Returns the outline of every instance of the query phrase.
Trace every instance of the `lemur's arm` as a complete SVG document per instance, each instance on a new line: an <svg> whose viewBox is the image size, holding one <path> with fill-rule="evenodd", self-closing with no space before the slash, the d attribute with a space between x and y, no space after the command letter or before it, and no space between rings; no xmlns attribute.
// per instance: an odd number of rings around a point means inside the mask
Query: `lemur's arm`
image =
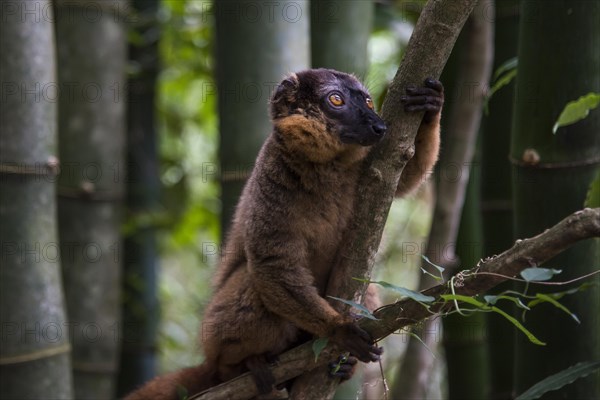
<svg viewBox="0 0 600 400"><path fill-rule="evenodd" d="M350 317L345 317L338 313L318 292L314 284L314 280L306 264L308 257L305 243L301 240L297 240L292 232L286 232L282 229L275 235L259 234L261 246L247 246L248 251L250 278L265 307L271 312L280 316L306 331L321 337L328 337L362 361L366 362L378 360L382 350L372 343L369 335L357 326Z"/></svg>
<svg viewBox="0 0 600 400"><path fill-rule="evenodd" d="M425 112L423 119L415 139L415 152L413 157L407 164L402 173L396 193L398 197L404 196L419 187L430 175L437 160L440 143L440 123L441 111L444 100L444 92L441 82L429 78L425 80L425 86L417 88L407 88L406 95L401 98L406 112Z"/></svg>

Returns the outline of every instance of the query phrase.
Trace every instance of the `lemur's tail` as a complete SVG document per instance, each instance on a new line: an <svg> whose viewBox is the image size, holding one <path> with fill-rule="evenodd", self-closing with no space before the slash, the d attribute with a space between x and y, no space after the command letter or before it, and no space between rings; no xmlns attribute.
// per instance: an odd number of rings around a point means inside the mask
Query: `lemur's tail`
<svg viewBox="0 0 600 400"><path fill-rule="evenodd" d="M124 400L178 400L187 396L188 397L218 384L215 377L215 368L206 363L204 363L198 366L187 368L157 377L147 383L135 391L126 396Z"/></svg>

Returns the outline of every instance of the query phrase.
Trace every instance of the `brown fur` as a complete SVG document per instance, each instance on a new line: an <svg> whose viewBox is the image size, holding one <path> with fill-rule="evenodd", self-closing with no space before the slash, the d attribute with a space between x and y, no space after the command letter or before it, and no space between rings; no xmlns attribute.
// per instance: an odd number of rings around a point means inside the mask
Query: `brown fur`
<svg viewBox="0 0 600 400"><path fill-rule="evenodd" d="M310 336L329 337L364 361L376 360L380 351L365 338L351 317L338 313L324 297L326 286L351 218L361 165L370 147L340 139L344 134L338 122L322 109L323 90L348 85L355 89L358 97L368 95L360 83L348 75L329 70L311 70L288 76L275 92L271 104L274 128L261 150L252 173L241 196L228 237L224 256L215 278L214 295L206 310L202 326L201 337L206 360L202 367L184 370L156 379L127 399L155 398L174 399L176 384L188 387L189 392L227 380L249 370L256 376L259 389L264 392L270 389L269 377L264 368L269 360ZM439 142L439 111L434 120L421 126L417 139L416 155L407 167L411 174L399 184L399 194L407 193L418 184L436 161ZM367 116L372 126L379 117ZM197 381L188 379L197 372Z"/></svg>
<svg viewBox="0 0 600 400"><path fill-rule="evenodd" d="M204 364L194 367L187 368L168 374L163 375L155 378L140 389L128 395L125 399L130 400L172 399L174 400L179 399L186 395L190 396L207 389L219 383L214 377L214 367L205 362Z"/></svg>
<svg viewBox="0 0 600 400"><path fill-rule="evenodd" d="M401 197L409 194L426 181L433 171L433 167L437 161L440 144L440 138L439 131L441 114L439 112L431 122L422 124L415 139L415 152L413 157L407 164L404 169L397 189L396 196Z"/></svg>

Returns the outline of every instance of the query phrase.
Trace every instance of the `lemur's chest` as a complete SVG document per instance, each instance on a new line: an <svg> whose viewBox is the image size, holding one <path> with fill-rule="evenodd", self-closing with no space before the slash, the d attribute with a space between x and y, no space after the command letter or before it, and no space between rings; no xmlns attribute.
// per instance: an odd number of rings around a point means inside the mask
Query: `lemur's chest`
<svg viewBox="0 0 600 400"><path fill-rule="evenodd" d="M304 202L300 228L305 241L309 255L309 267L315 279L315 284L322 294L325 290L331 269L336 265L339 251L342 246L351 222L355 186L354 182L331 182L329 188L325 187L321 193L313 198L307 197Z"/></svg>

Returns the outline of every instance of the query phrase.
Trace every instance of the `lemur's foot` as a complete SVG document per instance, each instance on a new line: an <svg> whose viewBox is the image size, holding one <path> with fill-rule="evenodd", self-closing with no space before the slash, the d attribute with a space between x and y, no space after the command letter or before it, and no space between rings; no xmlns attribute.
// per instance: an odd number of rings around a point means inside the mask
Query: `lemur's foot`
<svg viewBox="0 0 600 400"><path fill-rule="evenodd" d="M257 355L249 357L245 360L246 365L252 375L254 381L260 394L268 394L273 390L275 383L275 379L270 370L269 367L276 359L274 360L272 355L268 354L261 355Z"/></svg>
<svg viewBox="0 0 600 400"><path fill-rule="evenodd" d="M329 372L331 376L341 378L343 381L348 380L352 377L355 371L358 360L356 357L349 355L350 356L343 355L338 358L337 362L331 362L329 365Z"/></svg>

